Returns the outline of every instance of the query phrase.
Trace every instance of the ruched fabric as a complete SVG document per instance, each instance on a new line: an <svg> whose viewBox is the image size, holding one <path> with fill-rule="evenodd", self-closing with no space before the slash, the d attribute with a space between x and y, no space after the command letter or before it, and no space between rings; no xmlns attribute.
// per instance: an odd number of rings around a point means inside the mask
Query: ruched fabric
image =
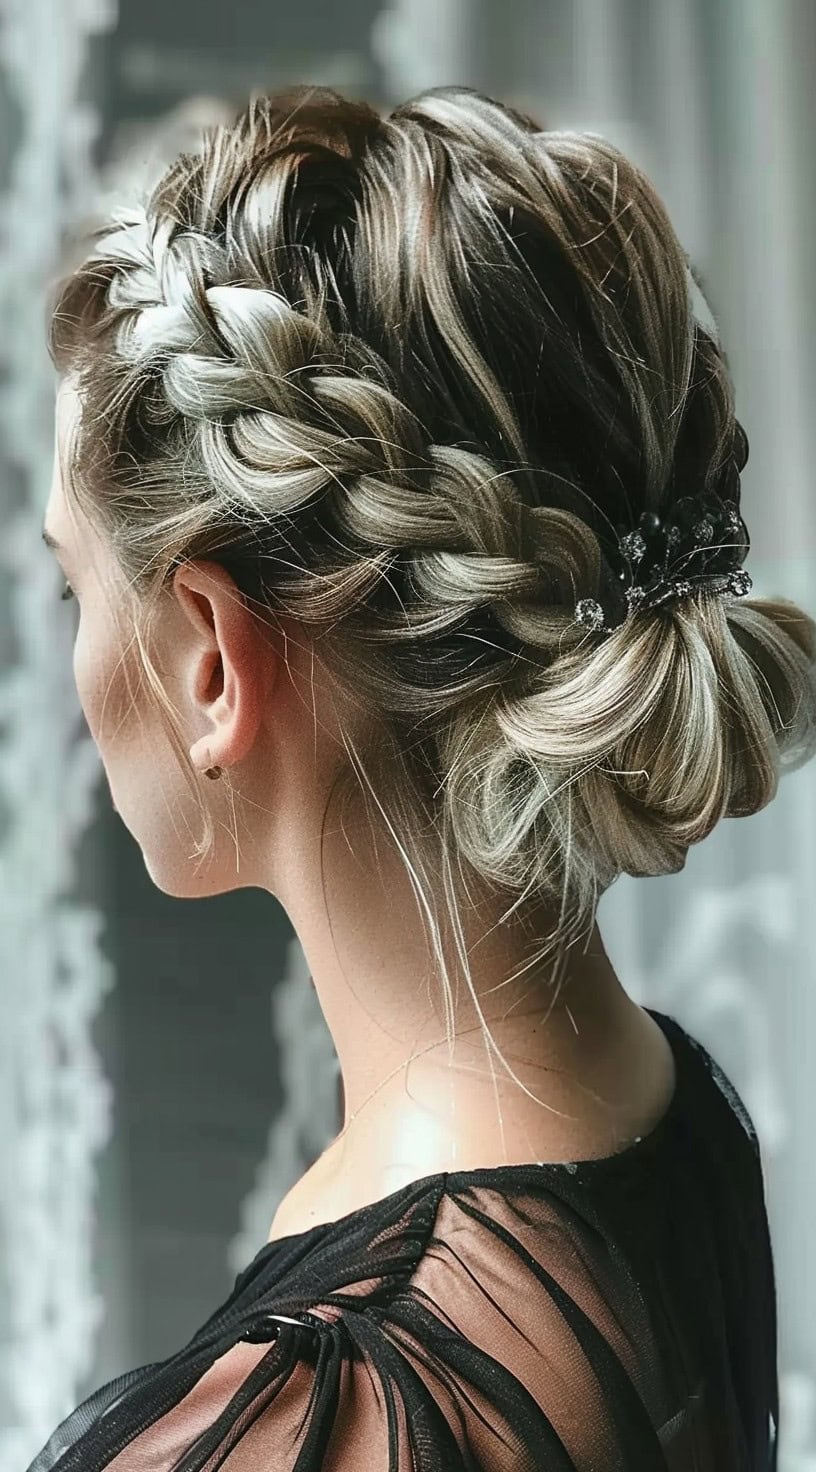
<svg viewBox="0 0 816 1472"><path fill-rule="evenodd" d="M752 1120L731 1081L702 1045L667 1014L648 1008L671 1042L676 1064L676 1092L656 1128L617 1154L585 1162L534 1163L430 1175L346 1216L265 1244L238 1277L228 1298L177 1353L102 1385L60 1425L27 1472L362 1472L687 1472L776 1472L778 1413L776 1293L759 1146Z"/></svg>

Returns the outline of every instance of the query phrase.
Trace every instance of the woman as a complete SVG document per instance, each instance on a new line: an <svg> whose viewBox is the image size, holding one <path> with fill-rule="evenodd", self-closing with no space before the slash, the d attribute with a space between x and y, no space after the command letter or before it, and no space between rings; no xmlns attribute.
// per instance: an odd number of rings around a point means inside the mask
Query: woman
<svg viewBox="0 0 816 1472"><path fill-rule="evenodd" d="M722 349L691 312L689 264L649 179L600 136L555 132L469 88L430 90L387 115L318 87L259 98L171 165L147 199L117 209L56 293L49 345L59 373L55 466L45 530L82 605L74 661L77 688L118 808L162 891L187 898L260 885L282 902L302 944L342 1068L344 1128L279 1205L269 1235L225 1302L177 1354L106 1384L60 1426L29 1472L229 1467L229 1471L688 1469L721 1472L775 1467L778 1423L775 1284L757 1133L742 1101L711 1055L670 1016L633 1003L609 961L596 924L597 900L617 876L674 872L722 817L753 814L774 798L780 774L816 751L816 624L787 600L750 600L738 479L748 454Z"/></svg>

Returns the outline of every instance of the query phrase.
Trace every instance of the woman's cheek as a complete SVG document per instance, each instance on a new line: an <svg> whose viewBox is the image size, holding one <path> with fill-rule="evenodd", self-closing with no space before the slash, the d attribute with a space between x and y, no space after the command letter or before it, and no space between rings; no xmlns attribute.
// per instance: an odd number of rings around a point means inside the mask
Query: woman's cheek
<svg viewBox="0 0 816 1472"><path fill-rule="evenodd" d="M87 723L95 740L97 735L92 718L90 691L90 668L88 660L82 624L80 624L75 641L73 651L73 663L74 679L77 695Z"/></svg>
<svg viewBox="0 0 816 1472"><path fill-rule="evenodd" d="M94 642L90 635L90 622L87 618L80 623L75 642L73 659L75 684L79 701L89 729L98 747L102 749L116 728L117 712L114 706L111 673L116 664L104 640Z"/></svg>

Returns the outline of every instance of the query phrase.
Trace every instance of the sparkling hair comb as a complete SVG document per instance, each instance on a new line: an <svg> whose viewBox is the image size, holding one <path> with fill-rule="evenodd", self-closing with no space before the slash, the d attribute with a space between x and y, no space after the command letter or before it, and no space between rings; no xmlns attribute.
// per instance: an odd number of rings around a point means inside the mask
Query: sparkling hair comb
<svg viewBox="0 0 816 1472"><path fill-rule="evenodd" d="M691 595L700 586L716 593L743 596L753 587L751 576L741 567L751 543L736 501L706 493L703 497L681 497L671 508L671 520L650 511L643 512L635 529L616 527L618 574L627 608L621 619L611 620L600 601L583 598L575 606L576 621L603 635L611 634L635 611L655 608Z"/></svg>

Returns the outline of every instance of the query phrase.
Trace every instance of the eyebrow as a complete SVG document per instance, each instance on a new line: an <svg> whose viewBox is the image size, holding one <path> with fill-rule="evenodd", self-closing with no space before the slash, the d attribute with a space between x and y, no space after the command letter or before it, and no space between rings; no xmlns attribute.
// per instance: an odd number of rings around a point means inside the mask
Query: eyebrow
<svg viewBox="0 0 816 1472"><path fill-rule="evenodd" d="M42 539L48 547L56 551L61 552L65 550L62 546L51 534L46 527L43 527L42 534Z"/></svg>

